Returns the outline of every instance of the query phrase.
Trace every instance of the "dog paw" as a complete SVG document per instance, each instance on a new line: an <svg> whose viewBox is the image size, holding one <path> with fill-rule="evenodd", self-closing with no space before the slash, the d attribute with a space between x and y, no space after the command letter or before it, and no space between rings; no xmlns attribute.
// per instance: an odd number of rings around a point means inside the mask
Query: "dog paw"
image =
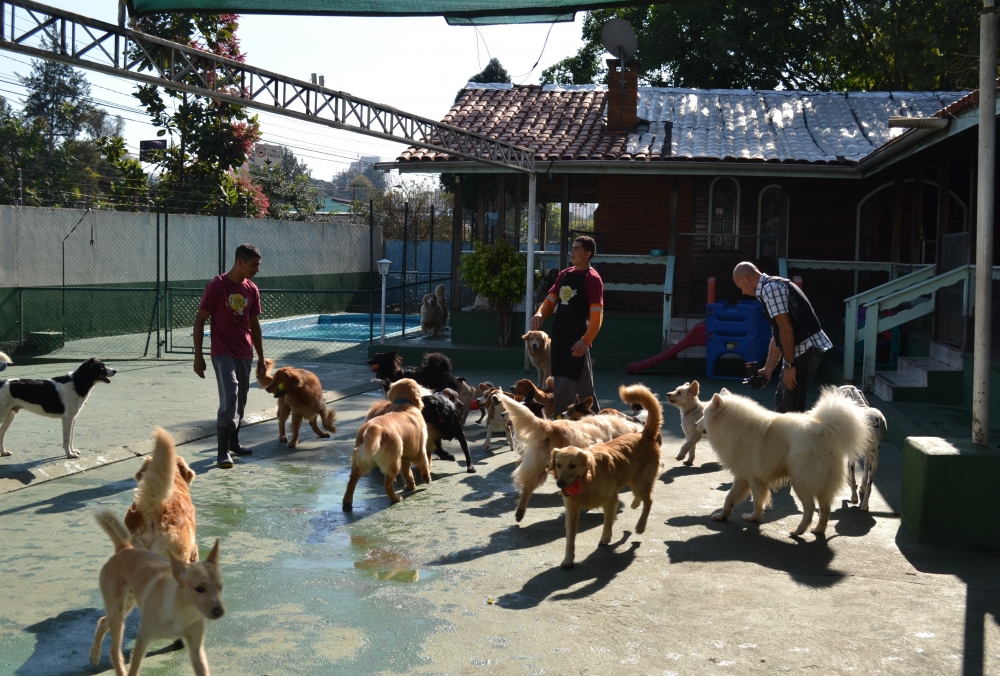
<svg viewBox="0 0 1000 676"><path fill-rule="evenodd" d="M683 465L689 467L691 467L694 463L694 459L692 458L689 460L684 462Z"/></svg>
<svg viewBox="0 0 1000 676"><path fill-rule="evenodd" d="M353 507L352 503L346 502L345 501L342 505L342 511L347 512L351 512L353 511Z"/></svg>
<svg viewBox="0 0 1000 676"><path fill-rule="evenodd" d="M12 455L13 454L5 449L1 450L0 451L0 456L4 457L8 457Z"/></svg>
<svg viewBox="0 0 1000 676"><path fill-rule="evenodd" d="M286 442L288 441L288 437L284 435L280 435L278 439L279 442Z"/></svg>
<svg viewBox="0 0 1000 676"><path fill-rule="evenodd" d="M565 561L561 564L561 568L564 570L570 570L574 568L574 563L571 561L567 562Z"/></svg>
<svg viewBox="0 0 1000 676"><path fill-rule="evenodd" d="M675 458L675 460L680 461L687 455L686 451L678 454Z"/></svg>
<svg viewBox="0 0 1000 676"><path fill-rule="evenodd" d="M287 443L287 447L289 448L293 448L297 447L298 443L295 441L290 441Z"/></svg>
<svg viewBox="0 0 1000 676"><path fill-rule="evenodd" d="M467 465L467 473L476 473L476 468L471 463Z"/></svg>
<svg viewBox="0 0 1000 676"><path fill-rule="evenodd" d="M440 459L446 461L454 461L456 460L455 456L449 453L441 451L437 454Z"/></svg>
<svg viewBox="0 0 1000 676"><path fill-rule="evenodd" d="M849 499L850 504L857 504L858 502L858 497L856 493L851 496L850 501Z"/></svg>
<svg viewBox="0 0 1000 676"><path fill-rule="evenodd" d="M761 516L759 516L753 513L745 513L742 515L742 519L747 522L757 522L761 520Z"/></svg>
<svg viewBox="0 0 1000 676"><path fill-rule="evenodd" d="M797 528L797 529L790 531L789 532L789 536L792 537L800 537L805 530L806 529L802 528L801 529Z"/></svg>
<svg viewBox="0 0 1000 676"><path fill-rule="evenodd" d="M825 535L825 531L827 529L824 527L822 528L816 527L811 529L810 528L810 532L814 534L814 535L821 536Z"/></svg>
<svg viewBox="0 0 1000 676"><path fill-rule="evenodd" d="M523 518L525 514L525 510L522 508L518 508L515 513L515 518L516 522L520 522Z"/></svg>
<svg viewBox="0 0 1000 676"><path fill-rule="evenodd" d="M78 451L74 450L70 450L67 454L68 459L69 458L78 458L80 455Z"/></svg>
<svg viewBox="0 0 1000 676"><path fill-rule="evenodd" d="M318 435L321 438L330 438L331 436L331 434L327 432L324 432Z"/></svg>
<svg viewBox="0 0 1000 676"><path fill-rule="evenodd" d="M711 515L711 519L715 521L725 521L728 519L728 515L724 514L721 510L716 512Z"/></svg>

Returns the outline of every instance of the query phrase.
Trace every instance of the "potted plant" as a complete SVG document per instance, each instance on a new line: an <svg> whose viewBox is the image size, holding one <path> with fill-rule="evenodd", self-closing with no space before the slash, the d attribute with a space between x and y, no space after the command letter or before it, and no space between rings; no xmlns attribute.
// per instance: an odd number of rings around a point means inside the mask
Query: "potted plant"
<svg viewBox="0 0 1000 676"><path fill-rule="evenodd" d="M526 258L515 250L506 240L502 239L493 244L476 243L474 252L464 257L461 266L461 274L473 291L487 299L496 309L499 346L511 345L513 307L525 295L526 277Z"/></svg>

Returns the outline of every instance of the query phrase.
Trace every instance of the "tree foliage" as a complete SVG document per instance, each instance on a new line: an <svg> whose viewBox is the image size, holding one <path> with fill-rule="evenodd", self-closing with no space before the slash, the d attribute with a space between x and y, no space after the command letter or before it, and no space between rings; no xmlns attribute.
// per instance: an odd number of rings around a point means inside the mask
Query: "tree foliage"
<svg viewBox="0 0 1000 676"><path fill-rule="evenodd" d="M486 67L480 72L470 76L467 82L480 83L511 83L512 81L508 72L502 65L497 58L491 58ZM459 100L464 90L459 90L455 98L455 103Z"/></svg>
<svg viewBox="0 0 1000 676"><path fill-rule="evenodd" d="M317 212L322 203L318 194L311 184L311 172L305 162L300 162L288 147L283 147L282 161L272 166L251 166L250 175L255 183L259 185L269 204L267 213L270 218L283 219L306 220Z"/></svg>
<svg viewBox="0 0 1000 676"><path fill-rule="evenodd" d="M515 251L506 239L499 239L495 244L476 242L474 252L462 258L461 277L467 282L474 292L484 297L497 309L498 327L498 342L502 347L510 344L514 305L524 296L526 289L526 257Z"/></svg>
<svg viewBox="0 0 1000 676"><path fill-rule="evenodd" d="M676 87L841 90L947 90L976 87L978 80L978 32L980 4L974 0L915 0L905 3L895 0L711 0L628 7L587 13L583 31L584 46L576 53L542 72L542 83L580 83L603 82L606 72L599 28L606 19L616 16L628 21L637 32L641 82L645 84Z"/></svg>

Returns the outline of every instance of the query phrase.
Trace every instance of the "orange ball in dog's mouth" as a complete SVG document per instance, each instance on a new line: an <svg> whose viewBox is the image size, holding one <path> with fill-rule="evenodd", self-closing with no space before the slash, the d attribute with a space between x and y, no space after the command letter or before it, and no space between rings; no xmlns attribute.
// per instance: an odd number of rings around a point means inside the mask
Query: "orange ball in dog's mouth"
<svg viewBox="0 0 1000 676"><path fill-rule="evenodd" d="M568 486L564 487L562 490L563 494L571 496L578 495L582 490L582 483L579 478Z"/></svg>

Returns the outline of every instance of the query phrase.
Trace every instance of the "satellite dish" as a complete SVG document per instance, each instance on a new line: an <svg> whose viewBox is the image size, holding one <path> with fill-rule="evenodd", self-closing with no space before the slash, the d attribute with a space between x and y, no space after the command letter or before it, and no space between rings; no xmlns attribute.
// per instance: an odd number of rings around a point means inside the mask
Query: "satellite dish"
<svg viewBox="0 0 1000 676"><path fill-rule="evenodd" d="M638 45L637 37L635 32L628 22L618 18L611 18L602 25L601 34L602 43L606 50L618 58L624 63L637 51Z"/></svg>

